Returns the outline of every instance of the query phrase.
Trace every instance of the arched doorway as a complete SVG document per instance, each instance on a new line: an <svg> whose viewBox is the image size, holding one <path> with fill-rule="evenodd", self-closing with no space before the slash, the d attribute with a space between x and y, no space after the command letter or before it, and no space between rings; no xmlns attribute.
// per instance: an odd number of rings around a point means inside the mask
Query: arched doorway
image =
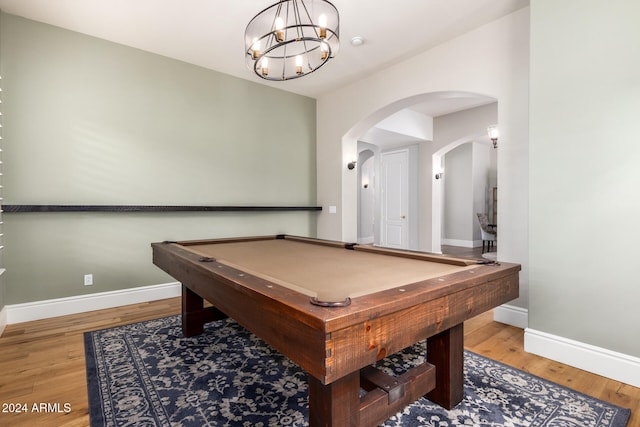
<svg viewBox="0 0 640 427"><path fill-rule="evenodd" d="M479 225L476 213L490 213L493 194L492 189L497 186L497 153L490 146L484 133L463 137L450 143L433 153L432 158L434 177L432 181L433 231L432 252L442 253L441 246L444 245L471 248L481 245Z"/></svg>
<svg viewBox="0 0 640 427"><path fill-rule="evenodd" d="M495 99L484 95L457 91L447 91L417 95L397 101L384 107L357 123L342 138L344 171L343 180L343 223L346 229L357 229L358 241L369 243L373 234L374 243L379 242L380 201L377 197L373 215L369 212L363 212L363 208L370 209L371 199L363 199L365 175L375 177L367 186L368 196L378 191L376 178L380 176L379 155L386 149L374 141L363 141L364 136L379 123L402 110L432 111L437 123L442 116L454 117L456 113L495 104L491 113L480 114L476 121L482 125L475 123L467 127L475 130L459 129L463 132L441 132L436 128L430 139L423 142L410 141L416 148L416 171L413 175L419 189L416 202L418 219L414 219L416 225L412 231L418 235L416 249L431 252L439 252L442 236L442 184L439 188L434 181L434 172L441 166L433 164L442 159L445 153L454 148L454 144L462 144L464 138L482 143L489 143L486 134L486 126L497 123L497 105ZM345 166L352 161L357 161L358 169L356 174L350 173ZM367 233L372 216L374 222L373 233Z"/></svg>

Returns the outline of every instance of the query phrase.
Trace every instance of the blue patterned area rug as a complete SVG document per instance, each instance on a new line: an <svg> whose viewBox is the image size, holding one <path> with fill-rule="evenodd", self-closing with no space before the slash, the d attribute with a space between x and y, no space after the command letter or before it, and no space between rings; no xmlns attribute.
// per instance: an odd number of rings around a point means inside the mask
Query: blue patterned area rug
<svg viewBox="0 0 640 427"><path fill-rule="evenodd" d="M91 426L252 426L307 426L307 379L304 371L233 321L225 320L207 324L204 334L189 339L182 336L179 315L85 334L85 345ZM550 427L593 426L622 427L627 424L630 411L584 395L470 352L465 353L464 401L448 411L422 398L385 422L384 426L438 426L539 426ZM386 359L378 365L390 373L400 373L424 359L423 343Z"/></svg>

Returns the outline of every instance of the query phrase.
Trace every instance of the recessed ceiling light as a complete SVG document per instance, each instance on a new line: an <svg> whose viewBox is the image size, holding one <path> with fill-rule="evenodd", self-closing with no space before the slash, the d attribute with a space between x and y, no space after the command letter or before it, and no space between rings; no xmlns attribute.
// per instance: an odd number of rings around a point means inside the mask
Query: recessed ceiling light
<svg viewBox="0 0 640 427"><path fill-rule="evenodd" d="M360 46L365 43L363 38L359 36L356 36L351 39L351 44L354 46Z"/></svg>

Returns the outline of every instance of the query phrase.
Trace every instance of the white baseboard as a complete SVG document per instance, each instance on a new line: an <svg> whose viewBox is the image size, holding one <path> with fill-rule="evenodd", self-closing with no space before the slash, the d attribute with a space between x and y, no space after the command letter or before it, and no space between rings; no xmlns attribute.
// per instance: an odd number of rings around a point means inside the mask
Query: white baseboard
<svg viewBox="0 0 640 427"><path fill-rule="evenodd" d="M494 320L498 322L503 323L514 326L519 328L524 329L528 328L528 309L510 305L505 304L494 309Z"/></svg>
<svg viewBox="0 0 640 427"><path fill-rule="evenodd" d="M176 297L181 295L181 283L173 282L171 283L163 284L99 293L25 303L20 304L6 305L0 314L0 321L2 321L2 312L5 312L6 325L66 315L122 306L163 299Z"/></svg>
<svg viewBox="0 0 640 427"><path fill-rule="evenodd" d="M640 387L640 358L602 348L528 328L525 332L524 339L524 350L583 370L628 384L635 387Z"/></svg>
<svg viewBox="0 0 640 427"><path fill-rule="evenodd" d="M454 246L459 247L472 248L476 247L481 246L481 240L479 245L477 245L475 241L463 240L453 239L443 238L441 241L441 245Z"/></svg>
<svg viewBox="0 0 640 427"><path fill-rule="evenodd" d="M0 337L2 334L7 324L7 311L6 306L1 310L0 311Z"/></svg>

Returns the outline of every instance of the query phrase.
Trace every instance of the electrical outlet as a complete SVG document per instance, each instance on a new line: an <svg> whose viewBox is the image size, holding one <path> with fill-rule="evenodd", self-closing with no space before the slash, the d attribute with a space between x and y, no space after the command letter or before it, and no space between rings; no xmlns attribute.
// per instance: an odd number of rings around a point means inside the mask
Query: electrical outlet
<svg viewBox="0 0 640 427"><path fill-rule="evenodd" d="M93 275L91 274L85 274L84 277L84 285L87 286L93 285Z"/></svg>

